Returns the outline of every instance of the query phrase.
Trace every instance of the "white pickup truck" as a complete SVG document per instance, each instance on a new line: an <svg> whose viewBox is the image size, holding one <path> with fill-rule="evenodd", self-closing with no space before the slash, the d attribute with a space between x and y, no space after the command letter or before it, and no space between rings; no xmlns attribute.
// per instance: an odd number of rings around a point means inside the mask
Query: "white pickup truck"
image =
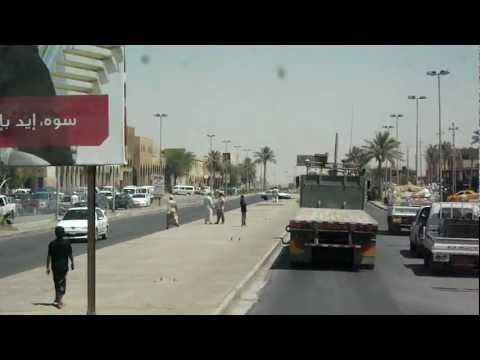
<svg viewBox="0 0 480 360"><path fill-rule="evenodd" d="M8 213L10 216L10 221L11 219L12 221L16 214L16 204L10 200L7 196L3 195L0 195L0 219L3 219Z"/></svg>
<svg viewBox="0 0 480 360"><path fill-rule="evenodd" d="M474 203L446 202L444 203L434 203L430 206L421 207L413 224L410 235L410 248L413 254L417 256L423 256L425 266L431 273L449 266L464 266L473 267L478 269L479 263L479 205Z"/></svg>

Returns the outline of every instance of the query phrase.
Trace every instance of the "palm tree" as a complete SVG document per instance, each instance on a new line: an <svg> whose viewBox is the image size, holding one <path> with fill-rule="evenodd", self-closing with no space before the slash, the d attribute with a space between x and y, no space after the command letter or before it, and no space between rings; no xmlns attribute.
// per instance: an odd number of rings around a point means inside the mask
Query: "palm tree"
<svg viewBox="0 0 480 360"><path fill-rule="evenodd" d="M256 164L252 159L247 157L242 164L240 164L241 179L242 183L248 184L247 185L247 187L250 188L250 185L254 182L256 175Z"/></svg>
<svg viewBox="0 0 480 360"><path fill-rule="evenodd" d="M217 172L222 173L223 169L222 154L218 151L211 151L208 155L207 162L209 171L212 172L210 176L214 179L216 178L216 174L219 173Z"/></svg>
<svg viewBox="0 0 480 360"><path fill-rule="evenodd" d="M392 162L396 160L401 160L402 154L400 150L400 142L390 136L388 132L383 132L381 133L377 133L373 140L365 140L366 144L362 148L365 153L365 158L369 160L375 159L378 164L377 171L379 198L381 198L382 194L382 164L386 161Z"/></svg>
<svg viewBox="0 0 480 360"><path fill-rule="evenodd" d="M365 167L368 163L370 161L366 155L365 151L361 148L356 146L353 146L350 151L346 154L346 158L344 161L345 164L352 167L356 168L359 170L355 172L357 172Z"/></svg>
<svg viewBox="0 0 480 360"><path fill-rule="evenodd" d="M270 162L275 164L276 162L275 155L272 149L267 146L266 146L262 148L257 153L256 151L254 155L256 159L255 161L262 164L263 166L263 190L265 190L266 186L266 175L267 163Z"/></svg>

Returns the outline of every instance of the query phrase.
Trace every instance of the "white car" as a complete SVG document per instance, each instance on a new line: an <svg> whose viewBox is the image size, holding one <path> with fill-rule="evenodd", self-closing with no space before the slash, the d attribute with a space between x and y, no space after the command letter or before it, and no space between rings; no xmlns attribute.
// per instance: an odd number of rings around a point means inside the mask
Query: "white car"
<svg viewBox="0 0 480 360"><path fill-rule="evenodd" d="M87 207L80 207L69 209L61 221L57 222L57 227L62 227L65 232L65 238L72 240L86 240L88 231ZM100 238L104 240L107 239L109 227L108 219L104 211L100 208L96 208L96 239Z"/></svg>
<svg viewBox="0 0 480 360"><path fill-rule="evenodd" d="M133 203L135 207L149 207L151 204L151 199L149 195L147 194L135 194L131 196Z"/></svg>
<svg viewBox="0 0 480 360"><path fill-rule="evenodd" d="M105 195L105 197L109 200L111 200L113 198L113 194L112 191L104 190L103 190L98 193Z"/></svg>
<svg viewBox="0 0 480 360"><path fill-rule="evenodd" d="M273 198L273 190L267 190L261 194L261 198L265 200L268 200ZM289 193L282 192L278 192L279 199L292 199L292 195Z"/></svg>

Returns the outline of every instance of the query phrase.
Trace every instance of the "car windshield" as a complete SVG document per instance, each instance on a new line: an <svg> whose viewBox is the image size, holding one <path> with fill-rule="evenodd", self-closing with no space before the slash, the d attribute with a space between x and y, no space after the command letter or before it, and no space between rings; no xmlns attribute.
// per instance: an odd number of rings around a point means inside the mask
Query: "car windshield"
<svg viewBox="0 0 480 360"><path fill-rule="evenodd" d="M134 194L135 192L135 190L133 189L124 189L124 192L128 194Z"/></svg>
<svg viewBox="0 0 480 360"><path fill-rule="evenodd" d="M62 200L64 202L71 202L71 196L64 196Z"/></svg>
<svg viewBox="0 0 480 360"><path fill-rule="evenodd" d="M84 210L71 210L66 213L63 219L64 220L86 220L87 218L87 211L86 209Z"/></svg>

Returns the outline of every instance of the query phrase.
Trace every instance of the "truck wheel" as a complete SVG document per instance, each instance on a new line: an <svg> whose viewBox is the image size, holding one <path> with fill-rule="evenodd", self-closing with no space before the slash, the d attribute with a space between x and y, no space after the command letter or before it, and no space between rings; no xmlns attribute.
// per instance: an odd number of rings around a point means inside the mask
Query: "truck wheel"
<svg viewBox="0 0 480 360"><path fill-rule="evenodd" d="M433 257L431 252L427 250L425 250L424 257L424 267L427 269L430 274L434 274L439 271L440 267L438 263L437 265L433 260Z"/></svg>

